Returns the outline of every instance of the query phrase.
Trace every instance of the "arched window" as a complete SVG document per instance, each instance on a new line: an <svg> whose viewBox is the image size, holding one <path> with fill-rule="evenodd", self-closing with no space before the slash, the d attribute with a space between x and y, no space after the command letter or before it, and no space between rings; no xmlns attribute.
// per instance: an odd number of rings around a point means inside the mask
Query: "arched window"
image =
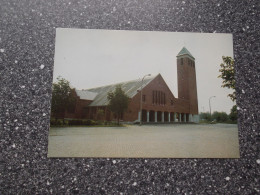
<svg viewBox="0 0 260 195"><path fill-rule="evenodd" d="M181 65L183 65L183 58L179 59L181 60Z"/></svg>

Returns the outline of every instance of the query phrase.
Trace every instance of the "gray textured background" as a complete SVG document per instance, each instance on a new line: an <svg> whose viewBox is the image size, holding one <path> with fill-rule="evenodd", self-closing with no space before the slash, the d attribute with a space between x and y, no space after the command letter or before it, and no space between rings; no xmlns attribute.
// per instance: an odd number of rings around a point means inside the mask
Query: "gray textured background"
<svg viewBox="0 0 260 195"><path fill-rule="evenodd" d="M259 142L260 90L259 81L260 69L259 62L260 48L259 1L185 1L111 0L76 1L32 0L0 0L0 100L1 137L0 146L1 152L0 167L1 171L0 180L0 194L35 194L64 193L71 194L78 193L99 194L108 193L123 194L144 193L167 194L173 193L185 194L211 194L215 193L224 194L259 194L260 161ZM56 27L77 28L137 30L155 31L202 32L217 32L233 33L234 39L234 51L236 63L237 93L237 103L239 107L239 131L241 158L236 160L226 159L81 159L66 158L62 159L47 159L47 151L52 77Z"/></svg>

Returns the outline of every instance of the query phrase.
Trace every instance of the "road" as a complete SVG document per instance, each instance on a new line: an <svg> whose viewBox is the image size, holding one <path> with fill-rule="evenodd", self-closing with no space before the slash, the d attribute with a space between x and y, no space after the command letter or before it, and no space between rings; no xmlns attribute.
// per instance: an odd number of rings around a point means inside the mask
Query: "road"
<svg viewBox="0 0 260 195"><path fill-rule="evenodd" d="M229 124L165 124L161 125L146 125L142 126L132 125L125 127L75 127L51 128L49 134L48 157L99 157L122 158L239 158L239 152L238 129L237 125Z"/></svg>

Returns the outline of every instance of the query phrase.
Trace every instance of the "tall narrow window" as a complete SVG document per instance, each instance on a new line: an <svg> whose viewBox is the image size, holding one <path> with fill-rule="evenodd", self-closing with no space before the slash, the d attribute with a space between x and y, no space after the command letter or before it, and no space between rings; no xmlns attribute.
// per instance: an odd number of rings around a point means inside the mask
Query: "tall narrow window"
<svg viewBox="0 0 260 195"><path fill-rule="evenodd" d="M162 105L163 103L164 105L163 100L164 93L162 91Z"/></svg>
<svg viewBox="0 0 260 195"><path fill-rule="evenodd" d="M165 93L163 93L163 106L165 103Z"/></svg>
<svg viewBox="0 0 260 195"><path fill-rule="evenodd" d="M147 97L144 95L143 94L142 101L145 102L147 100L145 98Z"/></svg>
<svg viewBox="0 0 260 195"><path fill-rule="evenodd" d="M162 100L163 98L162 102L163 106L165 104L164 101L165 103L164 98L164 92L162 95Z"/></svg>
<svg viewBox="0 0 260 195"><path fill-rule="evenodd" d="M181 65L183 65L183 58L181 58Z"/></svg>
<svg viewBox="0 0 260 195"><path fill-rule="evenodd" d="M166 103L166 96L164 92L155 90L152 92L152 103L158 105L165 105ZM146 97L147 96L143 95L142 100L144 102L146 101Z"/></svg>
<svg viewBox="0 0 260 195"><path fill-rule="evenodd" d="M154 104L154 91L152 91L152 104Z"/></svg>
<svg viewBox="0 0 260 195"><path fill-rule="evenodd" d="M157 104L160 104L160 91L157 91Z"/></svg>
<svg viewBox="0 0 260 195"><path fill-rule="evenodd" d="M158 91L156 91L156 103L157 105L159 100L158 95Z"/></svg>
<svg viewBox="0 0 260 195"><path fill-rule="evenodd" d="M155 91L155 104L157 104L157 91Z"/></svg>
<svg viewBox="0 0 260 195"><path fill-rule="evenodd" d="M161 92L159 90L158 94L159 102L157 103L161 104Z"/></svg>

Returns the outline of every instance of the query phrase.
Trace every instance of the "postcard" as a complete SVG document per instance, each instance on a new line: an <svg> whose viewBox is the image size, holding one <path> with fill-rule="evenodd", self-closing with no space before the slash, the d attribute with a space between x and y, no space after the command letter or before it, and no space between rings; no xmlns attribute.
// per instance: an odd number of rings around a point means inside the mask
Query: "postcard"
<svg viewBox="0 0 260 195"><path fill-rule="evenodd" d="M232 34L173 32L79 29L57 28L56 33L55 55L52 90L51 112L48 149L48 157L87 157L110 158L239 158L239 148L235 88L233 46Z"/></svg>

